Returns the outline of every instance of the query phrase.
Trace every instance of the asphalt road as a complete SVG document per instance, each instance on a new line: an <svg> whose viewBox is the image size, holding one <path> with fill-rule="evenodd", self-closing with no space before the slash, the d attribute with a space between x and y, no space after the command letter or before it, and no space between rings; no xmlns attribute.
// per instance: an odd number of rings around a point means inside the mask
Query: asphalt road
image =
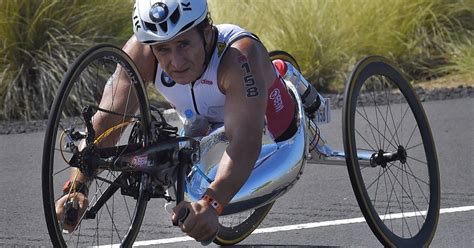
<svg viewBox="0 0 474 248"><path fill-rule="evenodd" d="M267 228L270 232L253 234L238 245L242 247L271 247L275 246L294 247L377 247L381 246L364 221L350 224L345 221L335 221L362 217L351 188L346 168L338 166L308 164L301 179L291 191L279 199L260 227ZM442 196L441 203L442 212L437 231L430 247L474 247L474 239L472 235L474 228L474 189L472 168L474 164L471 156L474 152L474 97L424 103L436 143L440 168ZM45 223L42 206L40 173L43 139L43 132L24 134L0 135L0 197L2 202L0 206L0 247L51 246ZM181 237L185 237L178 228L172 227L161 200L153 200L149 203L145 222L138 240L152 240L153 246L168 247L200 247L199 243ZM334 147L342 147L341 124L341 110L334 110L332 124L322 127L323 132ZM273 227L301 224L314 223L316 227L275 232ZM457 209L466 206L471 207L467 209ZM146 245L137 241L138 245Z"/></svg>

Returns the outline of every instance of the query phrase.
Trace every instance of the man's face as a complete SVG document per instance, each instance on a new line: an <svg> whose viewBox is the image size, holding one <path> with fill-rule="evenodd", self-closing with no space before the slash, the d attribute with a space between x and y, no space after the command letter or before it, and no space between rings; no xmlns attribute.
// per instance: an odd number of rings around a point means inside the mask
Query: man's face
<svg viewBox="0 0 474 248"><path fill-rule="evenodd" d="M161 66L164 70L176 83L183 84L187 84L192 82L198 78L202 73L204 69L205 53L202 39L196 28L194 28L179 35L170 41L158 44L152 46L152 50Z"/></svg>

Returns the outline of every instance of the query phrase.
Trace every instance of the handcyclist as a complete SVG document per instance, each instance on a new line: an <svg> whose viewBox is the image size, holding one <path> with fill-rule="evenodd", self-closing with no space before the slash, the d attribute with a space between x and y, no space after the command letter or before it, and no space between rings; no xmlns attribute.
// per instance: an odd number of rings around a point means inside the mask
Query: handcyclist
<svg viewBox="0 0 474 248"><path fill-rule="evenodd" d="M155 86L183 117L189 114L203 117L211 124L223 124L230 143L220 161L216 177L200 200L193 202L182 202L173 209L172 221L177 222L177 213L184 208L189 209L189 215L180 225L181 230L198 241L209 241L216 234L218 227L218 216L246 181L252 170L261 150L263 131L267 130L276 141L283 140L292 136L296 129L295 118L296 105L281 77L279 71L283 70L284 64L280 61L272 65L266 49L257 36L237 26L229 24L214 25L209 14L206 0L143 0L135 2L134 13L132 18L134 34L123 48L136 64L145 82L153 82ZM62 190L67 193L74 185L81 215L87 206L88 180L83 174L74 171ZM112 94L115 106L125 107L119 103L126 101L127 92L116 91L112 93L109 87L105 87L100 106L111 106ZM93 118L94 129L98 135L104 131L105 123L114 123L114 116L104 114ZM56 202L56 210L60 218L63 214L65 202L68 196L64 196ZM72 233L76 223L64 223L64 229ZM115 83L128 79L126 75L118 73ZM128 111L138 106L128 105Z"/></svg>

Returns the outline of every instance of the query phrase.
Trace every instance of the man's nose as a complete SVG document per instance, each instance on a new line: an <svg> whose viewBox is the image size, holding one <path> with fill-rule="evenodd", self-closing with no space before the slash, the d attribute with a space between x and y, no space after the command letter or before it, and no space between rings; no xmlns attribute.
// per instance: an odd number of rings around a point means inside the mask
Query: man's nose
<svg viewBox="0 0 474 248"><path fill-rule="evenodd" d="M172 65L174 69L179 70L186 69L184 68L186 60L185 59L184 54L178 51L174 51L171 58L171 65Z"/></svg>

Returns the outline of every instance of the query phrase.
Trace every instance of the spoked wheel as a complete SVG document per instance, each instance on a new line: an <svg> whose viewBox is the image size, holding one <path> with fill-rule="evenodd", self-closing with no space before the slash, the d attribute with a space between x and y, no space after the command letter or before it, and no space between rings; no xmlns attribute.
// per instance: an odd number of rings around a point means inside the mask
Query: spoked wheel
<svg viewBox="0 0 474 248"><path fill-rule="evenodd" d="M407 80L384 58L377 56L371 56L365 58L358 63L352 73L345 91L345 104L343 112L343 135L347 166L353 189L359 205L370 228L384 246L395 247L415 247L428 246L433 238L437 225L440 206L440 181L436 151L429 124L421 104Z"/></svg>
<svg viewBox="0 0 474 248"><path fill-rule="evenodd" d="M67 180L79 170L70 166L73 155L78 152L73 149L82 150L89 133L86 127L94 124L95 135L91 136L96 147L108 151L110 157L120 154L131 147L140 147L150 142L150 111L143 83L137 70L129 57L120 49L106 45L99 45L88 50L79 57L65 75L52 106L44 143L42 175L42 186L44 210L49 233L54 247L80 247L110 244L121 244L128 247L132 245L138 233L146 209L148 198L145 189L147 175L140 173L128 173L103 169L92 171L88 197L88 206L86 212L79 215L79 220L72 233L63 232L64 217L57 217L55 201L63 197L62 187ZM68 192L68 199L72 194ZM102 121L107 117L107 121Z"/></svg>
<svg viewBox="0 0 474 248"><path fill-rule="evenodd" d="M259 208L235 214L222 216L219 217L219 232L214 242L219 245L232 245L236 244L240 242L250 235L260 224L264 219L273 206L274 202L272 202Z"/></svg>

